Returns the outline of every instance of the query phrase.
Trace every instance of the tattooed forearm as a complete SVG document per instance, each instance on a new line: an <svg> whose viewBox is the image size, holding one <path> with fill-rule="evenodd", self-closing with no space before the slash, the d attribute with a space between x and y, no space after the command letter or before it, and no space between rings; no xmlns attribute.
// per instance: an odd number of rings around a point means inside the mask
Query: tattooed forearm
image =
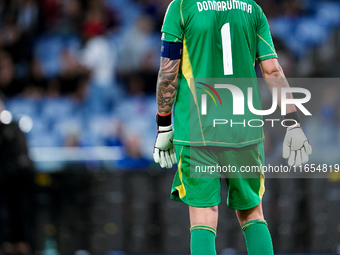
<svg viewBox="0 0 340 255"><path fill-rule="evenodd" d="M178 72L181 60L170 60L169 58L165 58L161 57L161 65L158 77L157 88L157 94L158 112L165 115L170 113L176 96L176 92L178 83Z"/></svg>

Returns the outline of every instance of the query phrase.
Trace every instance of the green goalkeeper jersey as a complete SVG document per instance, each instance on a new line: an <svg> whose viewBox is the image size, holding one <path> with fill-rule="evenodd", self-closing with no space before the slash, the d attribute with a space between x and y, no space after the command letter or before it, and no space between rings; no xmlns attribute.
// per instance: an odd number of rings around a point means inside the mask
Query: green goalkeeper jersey
<svg viewBox="0 0 340 255"><path fill-rule="evenodd" d="M176 99L174 107L175 131L174 143L183 145L200 146L214 146L241 147L261 142L264 138L263 131L261 124L262 117L254 114L248 109L248 88L252 88L252 101L255 109L261 110L261 98L254 67L255 62L277 57L273 44L267 19L262 10L253 0L245 0L241 1L235 0L213 1L191 0L175 0L170 3L164 19L162 40L170 42L178 42L183 43L183 50ZM230 88L222 88L221 84L235 86L243 93L233 93Z"/></svg>

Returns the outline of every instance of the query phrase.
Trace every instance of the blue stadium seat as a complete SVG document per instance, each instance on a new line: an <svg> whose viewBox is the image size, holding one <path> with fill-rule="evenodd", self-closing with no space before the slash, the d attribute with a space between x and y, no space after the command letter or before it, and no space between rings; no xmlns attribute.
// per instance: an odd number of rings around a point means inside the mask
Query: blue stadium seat
<svg viewBox="0 0 340 255"><path fill-rule="evenodd" d="M318 45L327 39L329 35L329 28L319 23L317 19L312 17L304 17L306 18L301 18L297 23L295 32L295 36L299 41L307 46L314 46Z"/></svg>
<svg viewBox="0 0 340 255"><path fill-rule="evenodd" d="M79 36L71 34L72 35L64 36L63 39L63 44L64 48L70 49L70 50L75 52L79 50L81 47L81 38L80 40Z"/></svg>
<svg viewBox="0 0 340 255"><path fill-rule="evenodd" d="M40 134L41 133L45 133L49 131L47 130L51 130L51 126L50 126L49 122L39 116L33 116L32 119L33 123L33 127L32 128L28 134L30 136L32 136Z"/></svg>
<svg viewBox="0 0 340 255"><path fill-rule="evenodd" d="M310 14L307 16L294 18L282 17L278 17L270 20L270 24L273 37L281 39L288 49L289 49L298 57L302 57L307 52L309 48L319 45L327 39L332 29L335 28L340 27L340 3L337 1L315 1L305 0L301 3Z"/></svg>
<svg viewBox="0 0 340 255"><path fill-rule="evenodd" d="M7 100L6 101L6 106L9 112L10 111L14 116L17 115L27 115L31 117L36 116L38 112L38 108L39 102L36 100L29 99L25 98L24 98L19 97Z"/></svg>
<svg viewBox="0 0 340 255"><path fill-rule="evenodd" d="M110 88L102 87L96 85L92 83L89 89L89 95L85 103L85 106L89 112L95 115L99 114L103 114L110 110L110 99L112 102L112 98L110 95Z"/></svg>
<svg viewBox="0 0 340 255"><path fill-rule="evenodd" d="M53 133L59 134L60 136L65 138L70 135L72 134L76 134L77 135L81 133L82 129L82 120L81 116L77 115L69 115L69 117L67 118L63 118L59 119L54 123L53 128Z"/></svg>
<svg viewBox="0 0 340 255"><path fill-rule="evenodd" d="M307 12L311 12L315 11L315 2L317 1L313 0L299 0L299 3L303 6L304 10L309 11Z"/></svg>
<svg viewBox="0 0 340 255"><path fill-rule="evenodd" d="M57 134L50 132L41 132L43 133L38 133L34 135L29 135L28 138L28 143L29 147L61 147L63 144L63 139Z"/></svg>
<svg viewBox="0 0 340 255"><path fill-rule="evenodd" d="M297 58L301 58L302 57L306 54L309 49L309 45L300 41L295 35L289 35L291 36L287 36L284 41L286 46Z"/></svg>
<svg viewBox="0 0 340 255"><path fill-rule="evenodd" d="M79 138L80 146L84 147L93 146L104 146L105 144L104 139L92 130L90 129L84 129L80 135Z"/></svg>
<svg viewBox="0 0 340 255"><path fill-rule="evenodd" d="M62 97L64 98L45 98L41 103L41 117L49 120L56 121L67 118L69 118L75 113L77 105L77 103L66 97Z"/></svg>
<svg viewBox="0 0 340 255"><path fill-rule="evenodd" d="M335 1L337 2L320 2L315 5L316 7L316 19L318 23L327 27L332 28L340 27L340 5L339 1Z"/></svg>
<svg viewBox="0 0 340 255"><path fill-rule="evenodd" d="M291 34L295 29L295 25L297 21L298 20L290 18L284 17L277 17L279 18L275 18L269 21L271 30L272 36L280 39L284 39Z"/></svg>
<svg viewBox="0 0 340 255"><path fill-rule="evenodd" d="M63 47L63 41L61 36L53 35L47 35L40 38L39 38L35 44L34 53L36 58L42 62L43 70L45 74L47 77L51 77L55 76L59 72L61 64L60 61L60 55L62 51Z"/></svg>
<svg viewBox="0 0 340 255"><path fill-rule="evenodd" d="M87 128L87 132L92 133L95 137L99 137L103 138L109 136L112 131L111 129L114 127L113 124L114 120L112 116L108 115L92 115L87 121L88 125Z"/></svg>
<svg viewBox="0 0 340 255"><path fill-rule="evenodd" d="M123 26L129 26L133 24L138 17L141 12L140 8L129 0L123 0L125 1L117 0L106 0L107 4L119 10L121 17L122 15L122 20Z"/></svg>

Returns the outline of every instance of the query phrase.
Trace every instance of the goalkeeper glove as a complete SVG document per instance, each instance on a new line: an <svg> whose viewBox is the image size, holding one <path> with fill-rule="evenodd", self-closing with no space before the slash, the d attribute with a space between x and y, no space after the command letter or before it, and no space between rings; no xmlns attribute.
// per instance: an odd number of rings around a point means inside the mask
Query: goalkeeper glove
<svg viewBox="0 0 340 255"><path fill-rule="evenodd" d="M157 114L156 120L158 127L158 132L155 143L153 153L153 157L155 162L160 164L162 168L166 167L168 168L172 168L173 164L176 164L176 157L173 146L173 141L174 131L173 127L171 123L171 114L164 116Z"/></svg>
<svg viewBox="0 0 340 255"><path fill-rule="evenodd" d="M282 154L283 158L288 159L288 166L301 166L302 163L308 163L308 157L312 152L312 148L300 125L299 117L297 112L293 112L286 115L285 118L286 120L290 119L296 121L286 121L286 123L289 122L290 127L287 127L286 133L283 144L283 150Z"/></svg>

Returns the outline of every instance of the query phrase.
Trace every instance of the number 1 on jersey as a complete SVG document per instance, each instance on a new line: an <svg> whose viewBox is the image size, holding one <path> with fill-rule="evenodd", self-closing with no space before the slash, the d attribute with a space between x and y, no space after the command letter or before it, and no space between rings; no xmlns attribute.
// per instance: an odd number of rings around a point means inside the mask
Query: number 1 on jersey
<svg viewBox="0 0 340 255"><path fill-rule="evenodd" d="M230 27L230 23L225 23L227 24L224 24L221 30L222 38L222 43L223 59L224 71L224 75L233 75L233 71L232 54L231 42Z"/></svg>

